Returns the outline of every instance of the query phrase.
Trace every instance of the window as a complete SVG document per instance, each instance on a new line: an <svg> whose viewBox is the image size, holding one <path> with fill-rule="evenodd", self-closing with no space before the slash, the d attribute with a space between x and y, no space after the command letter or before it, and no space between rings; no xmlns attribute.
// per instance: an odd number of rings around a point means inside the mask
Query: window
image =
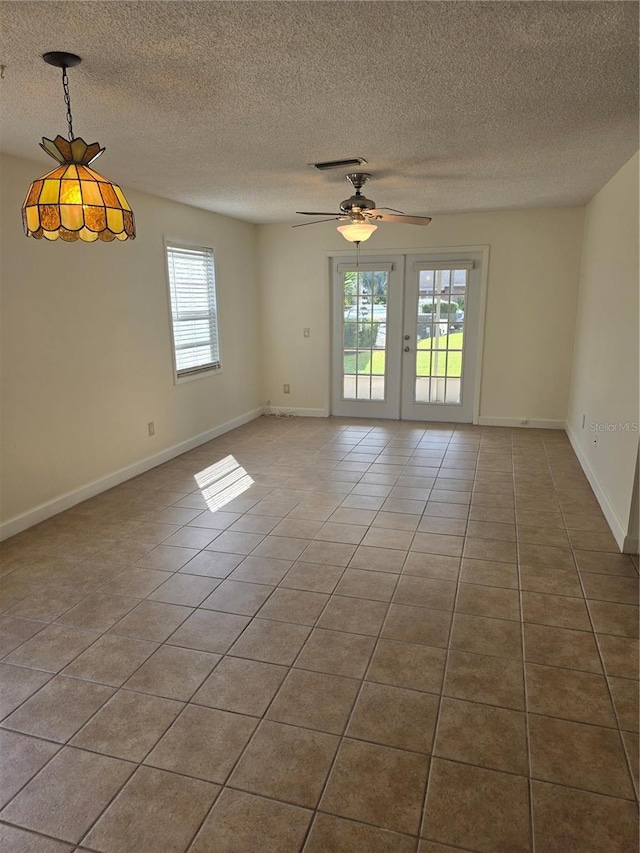
<svg viewBox="0 0 640 853"><path fill-rule="evenodd" d="M220 356L215 281L214 258L212 249L187 246L167 243L166 247L176 376L181 377L221 368Z"/></svg>

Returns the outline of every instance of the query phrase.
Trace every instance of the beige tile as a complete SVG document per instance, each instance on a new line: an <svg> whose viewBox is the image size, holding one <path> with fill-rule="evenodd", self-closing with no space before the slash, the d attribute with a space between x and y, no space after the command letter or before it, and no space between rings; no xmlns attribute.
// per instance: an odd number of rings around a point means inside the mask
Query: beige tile
<svg viewBox="0 0 640 853"><path fill-rule="evenodd" d="M418 516L411 514L394 513L379 511L370 526L375 529L381 528L392 530L415 532L418 528L420 521Z"/></svg>
<svg viewBox="0 0 640 853"><path fill-rule="evenodd" d="M421 838L418 849L418 853L457 853L461 848L454 848L447 845L442 845L438 843L425 840Z"/></svg>
<svg viewBox="0 0 640 853"><path fill-rule="evenodd" d="M466 583L514 589L518 589L518 574L516 565L500 562L464 558L462 561L460 579Z"/></svg>
<svg viewBox="0 0 640 853"><path fill-rule="evenodd" d="M635 679L639 679L640 644L636 639L599 634L598 640L607 675Z"/></svg>
<svg viewBox="0 0 640 853"><path fill-rule="evenodd" d="M77 843L135 769L134 764L65 746L21 791L2 812L2 819L23 827L70 842Z"/></svg>
<svg viewBox="0 0 640 853"><path fill-rule="evenodd" d="M405 575L400 578L393 597L394 603L429 607L434 609L447 610L453 610L456 589L456 584L451 581Z"/></svg>
<svg viewBox="0 0 640 853"><path fill-rule="evenodd" d="M58 672L100 636L97 632L77 629L71 627L52 624L46 626L37 634L29 639L5 657L3 662L51 672Z"/></svg>
<svg viewBox="0 0 640 853"><path fill-rule="evenodd" d="M345 544L326 542L312 541L303 553L301 558L304 562L335 566L346 567L351 559L355 551L355 546Z"/></svg>
<svg viewBox="0 0 640 853"><path fill-rule="evenodd" d="M144 764L217 783L224 783L258 723L255 718L189 704L145 760Z"/></svg>
<svg viewBox="0 0 640 853"><path fill-rule="evenodd" d="M526 669L528 707L530 712L606 726L616 726L615 718L605 678L601 675L528 663Z"/></svg>
<svg viewBox="0 0 640 853"><path fill-rule="evenodd" d="M240 635L250 621L248 617L214 611L198 609L168 638L168 644L220 654L224 654Z"/></svg>
<svg viewBox="0 0 640 853"><path fill-rule="evenodd" d="M438 733L433 755L469 764L478 765L520 775L528 775L528 762L525 714L521 712L443 697L438 723Z"/></svg>
<svg viewBox="0 0 640 853"><path fill-rule="evenodd" d="M266 714L267 718L275 721L340 735L344 730L360 686L360 681L304 670L291 670Z"/></svg>
<svg viewBox="0 0 640 853"><path fill-rule="evenodd" d="M249 556L231 573L230 580L241 581L274 586L278 585L288 573L292 566L292 561L258 556Z"/></svg>
<svg viewBox="0 0 640 853"><path fill-rule="evenodd" d="M521 565L520 570L521 588L527 591L576 597L582 597L582 589L580 585L578 573L575 569L559 569L552 567L536 567Z"/></svg>
<svg viewBox="0 0 640 853"><path fill-rule="evenodd" d="M442 580L457 581L461 562L460 558L441 555L428 554L412 551L408 554L402 570L402 574L424 577L430 577Z"/></svg>
<svg viewBox="0 0 640 853"><path fill-rule="evenodd" d="M397 604L391 604L381 635L385 638L398 640L409 643L417 643L445 648L447 646L452 616L451 612L441 610Z"/></svg>
<svg viewBox="0 0 640 853"><path fill-rule="evenodd" d="M285 667L241 658L225 657L201 686L191 700L194 703L243 714L261 717L263 715L280 686L288 671Z"/></svg>
<svg viewBox="0 0 640 853"><path fill-rule="evenodd" d="M524 711L524 681L521 663L514 660L471 654L464 652L450 651L448 660L444 690L445 695L455 698L484 703Z"/></svg>
<svg viewBox="0 0 640 853"><path fill-rule="evenodd" d="M12 637L11 626L17 631L21 622L25 628L29 623L23 620L39 620L45 622L50 622L58 618L83 598L85 594L82 590L75 589L64 586L60 588L49 588L41 589L25 598L6 612L6 616L0 617L0 653L6 653L16 646L7 649L6 641ZM36 633L37 628L34 624L32 633Z"/></svg>
<svg viewBox="0 0 640 853"><path fill-rule="evenodd" d="M484 768L474 767L434 758L421 835L426 838L440 842L491 853L528 853L531 849L529 826L528 784L525 778Z"/></svg>
<svg viewBox="0 0 640 853"><path fill-rule="evenodd" d="M562 527L553 526L547 527L536 525L531 526L522 524L518 524L518 539L520 543L548 545L563 548L569 548L569 540Z"/></svg>
<svg viewBox="0 0 640 853"><path fill-rule="evenodd" d="M638 609L629 605L591 600L588 605L595 631L599 633L631 638L638 638Z"/></svg>
<svg viewBox="0 0 640 853"><path fill-rule="evenodd" d="M590 551L583 551L577 550L574 552L578 568L582 571L602 574L624 576L637 578L638 573L634 567L631 559L631 555L616 553L601 553Z"/></svg>
<svg viewBox="0 0 640 853"><path fill-rule="evenodd" d="M129 636L134 638L158 642L162 642L167 639L184 620L192 613L192 609L187 607L152 601L143 601L110 629L115 634Z"/></svg>
<svg viewBox="0 0 640 853"><path fill-rule="evenodd" d="M234 656L247 658L276 664L291 665L302 647L309 634L310 629L305 626L261 619L254 619L231 648L230 652Z"/></svg>
<svg viewBox="0 0 640 853"><path fill-rule="evenodd" d="M205 550L200 552L181 568L181 572L190 574L216 578L226 578L243 560L243 555L217 552Z"/></svg>
<svg viewBox="0 0 640 853"><path fill-rule="evenodd" d="M278 802L231 789L224 789L197 836L189 853L209 853L214 850L218 853L235 853L259 850L263 853L297 853L301 848L313 812L289 804Z"/></svg>
<svg viewBox="0 0 640 853"><path fill-rule="evenodd" d="M293 561L297 559L308 544L310 540L292 537L286 537L278 535L267 535L253 552L253 556L256 556Z"/></svg>
<svg viewBox="0 0 640 853"><path fill-rule="evenodd" d="M526 624L524 628L525 648L525 659L533 663L579 670L596 673L602 673L602 668L593 633L533 624Z"/></svg>
<svg viewBox="0 0 640 853"><path fill-rule="evenodd" d="M240 513L237 512L214 510L203 512L196 517L192 521L188 522L189 526L211 529L220 531L225 530L240 518ZM227 503L225 507L230 506Z"/></svg>
<svg viewBox="0 0 640 853"><path fill-rule="evenodd" d="M520 621L520 607L519 594L517 590L490 586L484 586L466 583L460 583L458 594L455 611L472 615L503 619L516 621Z"/></svg>
<svg viewBox="0 0 640 853"><path fill-rule="evenodd" d="M582 572L582 579L587 599L594 599L638 606L639 596L638 579Z"/></svg>
<svg viewBox="0 0 640 853"><path fill-rule="evenodd" d="M0 773L1 777L0 792L0 808L10 801L15 794L53 757L60 747L56 744L49 743L17 732L0 730Z"/></svg>
<svg viewBox="0 0 640 853"><path fill-rule="evenodd" d="M583 599L564 596L529 592L522 592L522 608L524 621L534 623L579 630L590 631L591 627L585 604Z"/></svg>
<svg viewBox="0 0 640 853"><path fill-rule="evenodd" d="M484 521L470 520L467 527L466 534L469 537L510 542L515 542L516 538L515 525L506 523Z"/></svg>
<svg viewBox="0 0 640 853"><path fill-rule="evenodd" d="M0 618L0 656L5 656L46 627L43 623L5 615Z"/></svg>
<svg viewBox="0 0 640 853"><path fill-rule="evenodd" d="M576 549L617 553L618 547L616 541L610 532L599 531L569 530L569 537L572 547Z"/></svg>
<svg viewBox="0 0 640 853"><path fill-rule="evenodd" d="M59 617L58 623L70 625L79 628L83 628L98 631L106 631L137 605L141 602L136 598L110 595L97 592L86 598L79 604Z"/></svg>
<svg viewBox="0 0 640 853"><path fill-rule="evenodd" d="M229 532L242 532L263 534L267 534L273 531L280 521L280 518L261 515L243 515L229 527ZM277 535L294 535L285 532ZM306 536L302 538L310 538L312 537Z"/></svg>
<svg viewBox="0 0 640 853"><path fill-rule="evenodd" d="M400 530L384 528L373 527L368 530L362 542L362 548L371 547L388 550L393 549L398 549L401 551L408 551L414 536L413 531Z"/></svg>
<svg viewBox="0 0 640 853"><path fill-rule="evenodd" d="M473 538L466 536L464 548L463 557L487 561L502 562L513 564L517 561L516 544L512 542L482 538Z"/></svg>
<svg viewBox="0 0 640 853"><path fill-rule="evenodd" d="M463 544L465 540L459 536L452 536L444 534L426 533L416 533L410 550L439 555L458 557L462 555Z"/></svg>
<svg viewBox="0 0 640 853"><path fill-rule="evenodd" d="M372 547L361 545L357 549L352 559L349 564L349 569L362 569L387 573L400 573L407 553L403 550L398 550L394 548Z"/></svg>
<svg viewBox="0 0 640 853"><path fill-rule="evenodd" d="M5 853L72 853L76 845L70 845L14 827L0 824L0 848Z"/></svg>
<svg viewBox="0 0 640 853"><path fill-rule="evenodd" d="M355 569L346 569L335 589L337 595L389 602L393 595L398 579L398 575L377 571L370 571Z"/></svg>
<svg viewBox="0 0 640 853"><path fill-rule="evenodd" d="M279 585L289 588L328 593L333 592L344 571L342 567L335 567L327 565L298 562L287 573Z"/></svg>
<svg viewBox="0 0 640 853"><path fill-rule="evenodd" d="M230 785L258 794L302 806L313 807L317 804L340 739L332 735L269 721L263 721L228 781Z"/></svg>
<svg viewBox="0 0 640 853"><path fill-rule="evenodd" d="M182 703L167 699L126 690L119 690L72 739L71 745L131 761L141 761L164 733L184 707Z"/></svg>
<svg viewBox="0 0 640 853"><path fill-rule="evenodd" d="M445 650L421 645L416 645L390 640L380 640L377 645L366 677L368 681L392 685L436 694L440 693L442 687L446 654Z"/></svg>
<svg viewBox="0 0 640 853"><path fill-rule="evenodd" d="M100 591L110 595L137 598L144 598L169 578L172 573L148 569L132 568L121 572L105 584Z"/></svg>
<svg viewBox="0 0 640 853"><path fill-rule="evenodd" d="M207 596L217 587L220 581L202 576L176 573L147 597L151 600L194 607L202 603Z"/></svg>
<svg viewBox="0 0 640 853"><path fill-rule="evenodd" d="M450 645L452 649L486 655L518 659L522 659L522 645L520 624L513 621L480 617L455 612Z"/></svg>
<svg viewBox="0 0 640 853"><path fill-rule="evenodd" d="M194 548L187 548L175 547L164 545L158 545L139 559L135 565L138 567L172 572L178 570L188 562L189 560L197 555L198 550Z"/></svg>
<svg viewBox="0 0 640 853"><path fill-rule="evenodd" d="M383 746L345 739L342 743L320 805L320 810L394 831L415 834L418 830L428 768L428 757Z"/></svg>
<svg viewBox="0 0 640 853"><path fill-rule="evenodd" d="M471 507L469 515L469 520L482 522L501 523L512 525L515 521L515 514L513 508L509 507L493 506L480 506L474 503ZM563 517L559 515L560 521Z"/></svg>
<svg viewBox="0 0 640 853"><path fill-rule="evenodd" d="M239 555L248 555L260 544L265 537L261 534L248 533L224 531L214 541L208 549L209 551L217 553L231 553Z"/></svg>
<svg viewBox="0 0 640 853"><path fill-rule="evenodd" d="M570 569L574 568L574 562L571 550L567 548L561 548L543 545L520 543L519 548L519 559L522 564L533 566L560 568Z"/></svg>
<svg viewBox="0 0 640 853"><path fill-rule="evenodd" d="M639 706L638 685L637 681L630 680L623 678L609 677L608 682L613 698L614 705L619 722L620 728L629 731L638 732L639 726L640 711Z"/></svg>
<svg viewBox="0 0 640 853"><path fill-rule="evenodd" d="M71 677L94 681L116 687L121 686L128 678L158 647L156 643L138 640L127 637L108 634L101 637L69 665L64 669L63 674Z"/></svg>
<svg viewBox="0 0 640 853"><path fill-rule="evenodd" d="M294 665L296 667L329 674L355 678L362 678L364 674L376 641L370 637L347 633L316 628L312 631L310 636Z"/></svg>
<svg viewBox="0 0 640 853"><path fill-rule="evenodd" d="M329 521L325 523L315 535L313 539L333 543L340 543L356 545L360 543L368 529L367 527L359 525L345 524L341 524Z"/></svg>
<svg viewBox="0 0 640 853"><path fill-rule="evenodd" d="M11 666L0 662L0 719L8 715L52 678L52 673L39 671L16 666Z"/></svg>
<svg viewBox="0 0 640 853"><path fill-rule="evenodd" d="M3 721L3 726L33 736L64 743L110 698L114 691L106 686L58 676L50 681L7 718Z"/></svg>
<svg viewBox="0 0 640 853"><path fill-rule="evenodd" d="M318 627L328 629L372 636L378 636L388 609L386 602L375 601L332 595L317 623Z"/></svg>
<svg viewBox="0 0 640 853"><path fill-rule="evenodd" d="M626 752L635 786L637 796L640 789L640 736L636 733L622 731L621 733Z"/></svg>
<svg viewBox="0 0 640 853"><path fill-rule="evenodd" d="M351 820L347 820L319 812L316 816L304 849L306 853L354 853L354 851L366 851L366 853L413 853L415 845L414 839L409 837Z"/></svg>
<svg viewBox="0 0 640 853"><path fill-rule="evenodd" d="M219 655L201 651L170 646L162 646L133 674L126 683L127 688L133 690L173 699L186 701L191 697L209 674L220 659Z"/></svg>
<svg viewBox="0 0 640 853"><path fill-rule="evenodd" d="M365 683L359 695L346 733L348 737L422 753L430 753L438 708L439 699L434 695L377 683Z"/></svg>
<svg viewBox="0 0 640 853"><path fill-rule="evenodd" d="M254 616L273 591L273 586L229 580L224 580L200 605L204 608L241 615Z"/></svg>
<svg viewBox="0 0 640 853"><path fill-rule="evenodd" d="M181 853L189 843L219 791L219 787L206 782L148 767L140 767L105 812L86 838L85 843L95 850L108 852L116 849L125 853L136 853L143 850L162 850L168 853Z"/></svg>
<svg viewBox="0 0 640 853"><path fill-rule="evenodd" d="M531 714L529 722L532 774L533 778L617 797L633 799L634 793L620 736L615 730Z"/></svg>
<svg viewBox="0 0 640 853"><path fill-rule="evenodd" d="M465 504L453 504L442 502L438 502L432 499L427 502L424 512L424 517L453 518L466 520L469 513L469 506Z"/></svg>
<svg viewBox="0 0 640 853"><path fill-rule="evenodd" d="M329 598L328 594L282 588L277 588L263 606L258 614L260 618L293 623L302 625L313 626L322 612Z"/></svg>
<svg viewBox="0 0 640 853"><path fill-rule="evenodd" d="M628 801L542 782L534 782L532 788L534 830L536 839L536 852L541 853L586 853L614 853L635 850L638 844L637 814L635 805Z"/></svg>
<svg viewBox="0 0 640 853"><path fill-rule="evenodd" d="M217 534L215 530L193 527L184 527L164 540L164 544L168 546L174 546L190 548L199 550L204 548L214 540Z"/></svg>
<svg viewBox="0 0 640 853"><path fill-rule="evenodd" d="M465 518L459 519L425 515L421 519L418 528L419 532L460 536L464 536L467 528L467 522Z"/></svg>
<svg viewBox="0 0 640 853"><path fill-rule="evenodd" d="M273 535L277 536L302 539L305 540L311 540L322 526L322 521L311 520L295 517L289 517L278 521L278 525L272 529Z"/></svg>

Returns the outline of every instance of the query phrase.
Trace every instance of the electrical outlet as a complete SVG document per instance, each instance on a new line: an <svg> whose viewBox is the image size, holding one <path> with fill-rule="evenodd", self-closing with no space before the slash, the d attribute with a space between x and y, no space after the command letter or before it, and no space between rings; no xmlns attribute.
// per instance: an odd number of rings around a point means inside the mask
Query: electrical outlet
<svg viewBox="0 0 640 853"><path fill-rule="evenodd" d="M303 330L303 334L305 338L310 338L310 329L309 327L305 327Z"/></svg>
<svg viewBox="0 0 640 853"><path fill-rule="evenodd" d="M148 425L148 433L149 437L154 436L155 434L155 429L154 422L149 422Z"/></svg>
<svg viewBox="0 0 640 853"><path fill-rule="evenodd" d="M290 385L288 384L284 384L283 386L283 390L284 394L290 394Z"/></svg>

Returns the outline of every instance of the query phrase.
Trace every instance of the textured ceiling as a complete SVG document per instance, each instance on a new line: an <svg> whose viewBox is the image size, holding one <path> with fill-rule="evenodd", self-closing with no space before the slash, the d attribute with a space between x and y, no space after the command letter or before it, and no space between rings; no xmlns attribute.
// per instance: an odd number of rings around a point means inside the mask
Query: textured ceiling
<svg viewBox="0 0 640 853"><path fill-rule="evenodd" d="M363 155L374 178L365 191L380 205L420 214L585 203L638 148L638 4L634 2L289 2L233 2L1 2L2 38L0 62L7 66L0 87L3 117L2 150L42 161L44 171L51 164L36 146L41 136L67 135L59 73L39 59L46 50L66 50L81 55L84 63L69 72L76 134L108 147L97 168L123 185L255 222L296 222L295 209L332 210L350 193L342 172L319 173L307 167L309 162Z"/></svg>

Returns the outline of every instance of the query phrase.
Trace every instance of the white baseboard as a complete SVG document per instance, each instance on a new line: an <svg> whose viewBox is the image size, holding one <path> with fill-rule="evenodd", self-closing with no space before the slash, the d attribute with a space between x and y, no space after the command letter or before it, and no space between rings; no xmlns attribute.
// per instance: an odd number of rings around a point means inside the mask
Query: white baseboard
<svg viewBox="0 0 640 853"><path fill-rule="evenodd" d="M489 417L481 416L477 421L480 426L516 427L523 428L550 429L565 429L565 421L540 419L528 419Z"/></svg>
<svg viewBox="0 0 640 853"><path fill-rule="evenodd" d="M44 503L27 512L17 516L0 525L0 542L77 504L124 482L217 437L262 415L263 408L259 407L185 441L143 459L102 478Z"/></svg>
<svg viewBox="0 0 640 853"><path fill-rule="evenodd" d="M296 407L288 407L268 405L264 407L264 414L282 417L286 417L287 415L299 417L309 417L320 418L329 417L328 413L323 409L319 409Z"/></svg>
<svg viewBox="0 0 640 853"><path fill-rule="evenodd" d="M565 430L574 451L586 476L620 550L625 553L637 553L638 545L637 538L628 536L625 527L618 517L597 477L591 468L581 448L576 435L566 423Z"/></svg>

